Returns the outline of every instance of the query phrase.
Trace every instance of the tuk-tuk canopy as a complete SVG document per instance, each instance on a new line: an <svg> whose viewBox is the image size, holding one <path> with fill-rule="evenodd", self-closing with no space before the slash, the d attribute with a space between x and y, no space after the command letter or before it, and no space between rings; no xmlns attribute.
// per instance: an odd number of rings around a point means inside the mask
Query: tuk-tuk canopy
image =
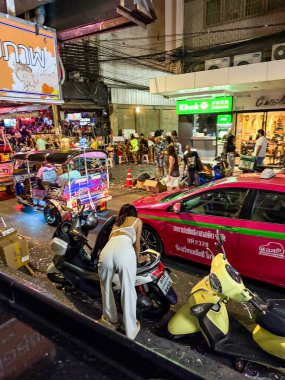
<svg viewBox="0 0 285 380"><path fill-rule="evenodd" d="M87 150L74 149L72 150L61 151L57 150L33 151L16 153L13 157L14 160L34 162L43 162L45 161L49 163L58 164L68 164L70 160L73 160L77 158L88 158L107 159L107 153L103 151L97 150L85 149Z"/></svg>

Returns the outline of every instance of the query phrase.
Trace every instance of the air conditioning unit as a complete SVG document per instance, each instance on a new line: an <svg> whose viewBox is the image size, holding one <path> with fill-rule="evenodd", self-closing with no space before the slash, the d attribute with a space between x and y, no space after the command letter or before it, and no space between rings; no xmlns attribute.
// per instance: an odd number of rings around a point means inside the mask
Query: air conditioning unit
<svg viewBox="0 0 285 380"><path fill-rule="evenodd" d="M272 47L272 60L280 60L285 59L285 41L284 43L274 44Z"/></svg>
<svg viewBox="0 0 285 380"><path fill-rule="evenodd" d="M234 56L234 66L238 66L250 64L257 63L261 62L262 58L262 52L254 52L256 53L252 53L239 55Z"/></svg>
<svg viewBox="0 0 285 380"><path fill-rule="evenodd" d="M225 57L221 58L206 60L205 63L205 70L211 70L223 68L231 66L230 65L230 57Z"/></svg>

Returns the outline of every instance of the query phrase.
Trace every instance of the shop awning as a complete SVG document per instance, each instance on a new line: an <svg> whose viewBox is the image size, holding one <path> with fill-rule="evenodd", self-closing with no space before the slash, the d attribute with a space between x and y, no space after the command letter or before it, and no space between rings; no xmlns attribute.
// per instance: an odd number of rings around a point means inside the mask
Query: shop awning
<svg viewBox="0 0 285 380"><path fill-rule="evenodd" d="M43 104L41 105L28 105L17 107L13 109L13 113L28 112L26 113L33 112L43 110L47 110L50 106L51 105Z"/></svg>
<svg viewBox="0 0 285 380"><path fill-rule="evenodd" d="M207 97L207 95L213 96L222 95L232 95L237 96L240 94L250 93L264 90L283 89L285 86L285 59L273 61L251 64L196 72L155 78L150 80L150 93L162 95L172 98L183 99L198 97L202 96Z"/></svg>
<svg viewBox="0 0 285 380"><path fill-rule="evenodd" d="M1 107L0 110L0 115L2 115L10 113L15 107Z"/></svg>
<svg viewBox="0 0 285 380"><path fill-rule="evenodd" d="M26 113L38 111L42 110L46 110L51 106L46 104L39 105L35 104L36 105L29 105L14 107L0 107L0 115L7 115L13 113Z"/></svg>

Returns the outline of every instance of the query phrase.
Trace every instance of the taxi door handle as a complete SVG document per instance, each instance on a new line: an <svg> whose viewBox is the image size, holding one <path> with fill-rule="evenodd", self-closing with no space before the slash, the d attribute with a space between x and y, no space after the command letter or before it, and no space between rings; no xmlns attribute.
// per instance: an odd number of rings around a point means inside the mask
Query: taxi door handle
<svg viewBox="0 0 285 380"><path fill-rule="evenodd" d="M239 228L230 226L218 226L218 229L223 231L234 232L238 232Z"/></svg>

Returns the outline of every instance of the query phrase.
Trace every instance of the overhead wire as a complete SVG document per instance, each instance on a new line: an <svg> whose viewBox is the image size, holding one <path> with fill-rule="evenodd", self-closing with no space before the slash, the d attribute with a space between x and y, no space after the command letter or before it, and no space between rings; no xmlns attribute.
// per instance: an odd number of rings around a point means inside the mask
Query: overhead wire
<svg viewBox="0 0 285 380"><path fill-rule="evenodd" d="M125 41L131 41L135 40L139 42L146 39L158 38L158 36L132 37L127 37L122 39L118 38L112 40L103 39L97 40L89 40L87 45L90 45L97 49L98 53L99 63L118 62L122 62L126 61L131 65L137 65L144 66L150 69L172 73L171 70L166 70L164 62L163 64L153 62L158 59L163 60L170 58L180 50L179 58L183 64L185 57L185 50L179 48L168 50L164 49L171 44L184 42L186 37L195 38L203 35L207 35L215 33L222 33L243 30L243 31L257 29L266 28L267 34L270 27L284 26L285 23L274 23L276 24L261 25L223 29L214 29L205 31L182 33L160 35L159 38L164 38L165 40L147 44L147 47L142 48L141 46L127 45ZM127 82L133 80L137 76L119 69L111 70L105 68L104 74L108 74L105 76L100 74L100 78L116 83L120 83L126 86L136 87L140 89L147 89L148 87L140 84ZM124 49L140 52L146 50L150 53L137 55L124 52ZM107 76L109 75L119 75L127 81L120 80ZM226 43L218 43L220 44L211 45L211 47L223 45ZM118 45L118 41L123 41L123 45ZM160 50L158 46L163 46L164 50ZM80 42L74 42L75 45L80 45ZM167 40L167 38L172 38L171 40ZM112 46L116 45L116 49Z"/></svg>

